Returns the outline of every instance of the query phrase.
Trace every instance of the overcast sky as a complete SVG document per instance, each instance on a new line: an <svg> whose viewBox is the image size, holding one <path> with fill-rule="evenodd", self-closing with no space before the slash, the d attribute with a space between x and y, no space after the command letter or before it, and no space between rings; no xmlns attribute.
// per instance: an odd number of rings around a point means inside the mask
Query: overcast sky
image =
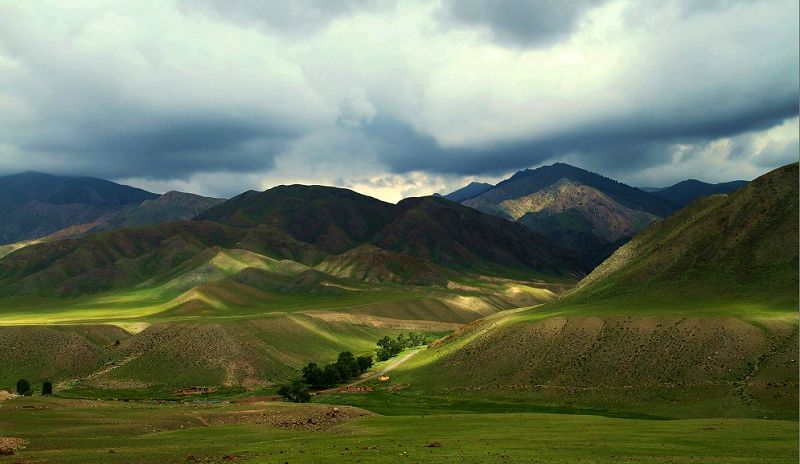
<svg viewBox="0 0 800 464"><path fill-rule="evenodd" d="M224 197L289 182L345 186L389 201L457 188L472 180L496 181L517 170L562 160L638 186L664 186L689 177L713 182L751 178L798 159L798 0L572 0L394 0L154 0L88 1L0 0L0 175L28 170L104 177L160 192L175 189Z"/></svg>

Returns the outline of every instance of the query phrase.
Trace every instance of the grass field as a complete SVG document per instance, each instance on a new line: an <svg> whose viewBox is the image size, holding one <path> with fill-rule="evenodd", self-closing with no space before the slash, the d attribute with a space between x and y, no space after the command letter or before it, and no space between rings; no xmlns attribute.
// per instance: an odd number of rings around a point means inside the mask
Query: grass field
<svg viewBox="0 0 800 464"><path fill-rule="evenodd" d="M388 462L475 463L495 462L590 463L795 463L798 458L798 422L738 419L666 420L623 419L595 416L530 413L469 413L456 414L420 412L403 406L393 416L377 415L351 418L361 413L320 405L296 405L277 403L218 404L185 404L71 400L56 398L23 398L0 403L0 434L28 441L14 456L0 459L11 462L106 463L206 462L303 463L337 462L384 463Z"/></svg>

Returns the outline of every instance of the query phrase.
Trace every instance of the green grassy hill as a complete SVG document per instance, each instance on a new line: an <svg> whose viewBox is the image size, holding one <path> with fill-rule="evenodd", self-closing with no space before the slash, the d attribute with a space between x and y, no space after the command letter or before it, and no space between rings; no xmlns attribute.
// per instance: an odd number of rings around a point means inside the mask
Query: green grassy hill
<svg viewBox="0 0 800 464"><path fill-rule="evenodd" d="M798 164L792 164L763 175L729 196L716 196L701 198L671 217L652 226L626 245L579 283L563 303L570 305L582 304L601 305L608 301L609 305L634 304L671 307L677 304L696 307L723 302L739 305L748 304L792 311L798 308Z"/></svg>
<svg viewBox="0 0 800 464"><path fill-rule="evenodd" d="M229 279L194 287L166 303L157 298L150 302L141 294L62 301L58 299L22 300L0 310L0 363L4 368L0 374L0 388L11 388L19 377L38 382L47 379L79 388L128 389L174 388L190 385L232 385L265 386L294 376L302 365L313 360L333 360L340 351L371 353L378 338L412 330L436 333L450 332L464 323L522 304L535 304L555 298L551 292L510 283L488 285L470 290L440 290L414 291L404 286L334 288L329 292L288 289L258 290Z"/></svg>
<svg viewBox="0 0 800 464"><path fill-rule="evenodd" d="M796 418L798 399L798 332L797 309L798 258L798 164L793 164L766 174L734 194L701 199L666 220L653 225L615 253L565 297L537 308L499 313L469 324L441 343L436 344L395 371L391 384L405 386L396 395L483 400L642 413L670 417L700 417L723 416Z"/></svg>

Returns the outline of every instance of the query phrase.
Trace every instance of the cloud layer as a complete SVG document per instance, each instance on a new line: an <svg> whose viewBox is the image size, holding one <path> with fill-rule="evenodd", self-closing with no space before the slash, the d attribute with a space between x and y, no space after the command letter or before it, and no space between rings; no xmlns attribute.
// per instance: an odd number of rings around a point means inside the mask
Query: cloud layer
<svg viewBox="0 0 800 464"><path fill-rule="evenodd" d="M26 170L95 175L127 181L157 190L177 188L222 196L288 182L340 184L391 200L453 188L471 179L494 180L514 170L562 160L641 185L664 185L691 176L717 181L751 177L798 158L798 4L795 0L727 1L672 0L661 2L617 0L554 1L444 0L440 2L373 0L312 1L178 0L171 2L68 1L0 3L0 174Z"/></svg>

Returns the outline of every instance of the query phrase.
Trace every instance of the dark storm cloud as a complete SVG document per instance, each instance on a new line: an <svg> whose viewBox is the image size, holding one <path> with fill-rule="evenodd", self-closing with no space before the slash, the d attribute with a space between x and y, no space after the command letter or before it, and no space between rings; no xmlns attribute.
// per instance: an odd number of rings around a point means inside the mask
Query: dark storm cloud
<svg viewBox="0 0 800 464"><path fill-rule="evenodd" d="M203 43L182 35L167 41L168 36L130 33L137 40L115 44L120 28L148 28L144 22L126 23L126 18L98 11L95 17L72 19L81 26L70 29L45 28L31 20L37 12L15 11L13 5L0 8L0 34L0 109L0 159L0 170L7 172L33 170L114 178L186 179L197 173L266 171L274 167L275 157L319 120L319 106L316 96L305 88L302 81L279 67L256 74L251 70L235 74L226 63L229 48L216 46L213 36ZM170 17L164 22L190 28ZM209 62L197 61L193 54Z"/></svg>
<svg viewBox="0 0 800 464"><path fill-rule="evenodd" d="M396 172L419 170L442 173L455 173L463 175L496 174L560 159L567 154L582 159L587 166L603 166L605 171L626 171L656 166L666 161L669 146L676 143L702 143L747 132L767 129L798 115L798 101L800 94L796 88L781 94L765 96L763 101L739 108L737 112L718 113L713 105L699 106L692 111L677 112L671 116L638 114L625 118L571 128L555 135L495 144L481 148L455 148L441 147L432 137L421 134L408 125L396 120L378 117L366 131L378 145L377 151L382 160Z"/></svg>
<svg viewBox="0 0 800 464"><path fill-rule="evenodd" d="M171 178L185 178L193 173L222 170L242 172L272 168L275 158L297 134L290 131L262 125L252 120L226 119L211 115L195 115L191 117L166 118L154 123L146 115L117 126L88 121L70 128L67 133L59 132L41 134L37 137L19 144L22 149L34 152L58 154L65 158L75 158L75 162L94 175L118 177L125 176L146 176L158 179ZM124 108L118 108L112 111L124 111Z"/></svg>
<svg viewBox="0 0 800 464"><path fill-rule="evenodd" d="M763 136L798 113L798 42L796 1L667 0L656 2L582 0L576 1L445 0L441 3L371 0L331 1L177 0L178 8L124 1L111 7L74 0L80 8L61 8L36 2L0 2L0 174L31 169L151 182L156 189L204 187L203 193L218 194L292 180L321 183L357 176L373 187L391 189L426 178L495 175L560 159L610 174L666 169L694 159L693 169L704 169L702 162L715 142L730 145L722 156L739 165L771 167L786 160L796 148L784 126L773 143ZM676 168L673 175L693 176Z"/></svg>
<svg viewBox="0 0 800 464"><path fill-rule="evenodd" d="M501 43L525 46L550 45L570 35L575 29L580 18L588 9L603 3L608 0L444 0L442 7L442 16L446 19L469 26L480 26L487 27L493 39Z"/></svg>
<svg viewBox="0 0 800 464"><path fill-rule="evenodd" d="M443 0L440 17L446 23L486 28L495 42L505 45L527 47L535 47L552 45L566 39L573 33L584 14L593 8L606 3L610 0ZM671 6L680 12L683 17L689 17L695 14L711 13L729 8L741 3L755 2L764 0L666 0L657 2L636 2L628 7L626 17L635 24L642 18L648 17L654 6Z"/></svg>
<svg viewBox="0 0 800 464"><path fill-rule="evenodd" d="M393 6L396 0L220 0L178 0L182 10L190 14L199 12L208 13L218 18L245 25L257 26L267 30L292 35L300 35L315 32L337 18L350 15L362 11L372 11L384 9Z"/></svg>

